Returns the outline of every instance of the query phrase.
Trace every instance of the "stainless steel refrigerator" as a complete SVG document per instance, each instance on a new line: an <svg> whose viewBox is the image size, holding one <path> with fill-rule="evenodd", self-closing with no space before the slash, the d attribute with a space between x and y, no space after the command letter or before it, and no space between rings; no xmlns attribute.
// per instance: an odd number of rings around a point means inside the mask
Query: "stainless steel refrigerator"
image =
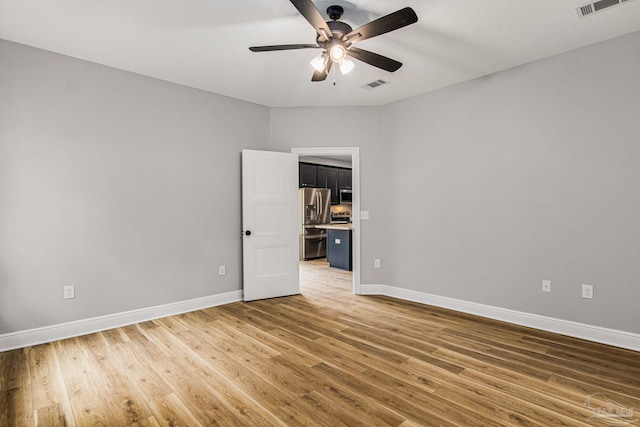
<svg viewBox="0 0 640 427"><path fill-rule="evenodd" d="M300 234L300 260L325 257L326 251L327 231L323 229L316 229L315 225L330 224L330 212L331 190L327 189L311 188L302 188L299 190Z"/></svg>

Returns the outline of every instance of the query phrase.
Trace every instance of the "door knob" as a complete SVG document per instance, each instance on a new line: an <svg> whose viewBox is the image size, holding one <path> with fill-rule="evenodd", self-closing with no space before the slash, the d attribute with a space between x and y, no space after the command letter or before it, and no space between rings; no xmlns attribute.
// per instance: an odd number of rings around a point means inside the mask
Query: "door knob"
<svg viewBox="0 0 640 427"><path fill-rule="evenodd" d="M249 230L245 231L245 235L248 236L252 235L251 234L251 232L252 231Z"/></svg>

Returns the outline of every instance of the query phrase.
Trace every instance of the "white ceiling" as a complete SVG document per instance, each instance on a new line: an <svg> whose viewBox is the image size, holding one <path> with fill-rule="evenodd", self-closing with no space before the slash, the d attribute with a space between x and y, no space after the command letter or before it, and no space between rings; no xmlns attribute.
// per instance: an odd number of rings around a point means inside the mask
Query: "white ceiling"
<svg viewBox="0 0 640 427"><path fill-rule="evenodd" d="M346 10L342 20L354 28L406 6L412 7L418 15L419 23L361 42L356 46L402 61L404 66L393 74L356 61L356 69L346 76L336 74L336 86L332 85L333 74L324 82L312 83L310 61L317 52L311 49L254 53L248 50L248 46L315 42L315 31L287 0L0 0L0 38L188 86L268 106L317 106L382 105L635 31L640 30L640 1L631 1L582 19L578 19L575 8L587 2L579 0L404 0L390 2L386 0L314 0L322 14L330 4L339 4ZM374 90L364 90L362 86L377 79L388 80L390 84Z"/></svg>

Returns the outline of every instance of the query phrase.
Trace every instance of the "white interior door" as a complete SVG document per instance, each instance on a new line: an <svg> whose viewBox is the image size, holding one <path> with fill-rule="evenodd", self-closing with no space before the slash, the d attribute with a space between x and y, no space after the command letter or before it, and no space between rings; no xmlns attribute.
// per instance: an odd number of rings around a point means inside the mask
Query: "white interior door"
<svg viewBox="0 0 640 427"><path fill-rule="evenodd" d="M298 245L298 158L297 154L248 150L242 150L242 172L243 280L244 300L248 301L296 294L300 292L299 284Z"/></svg>

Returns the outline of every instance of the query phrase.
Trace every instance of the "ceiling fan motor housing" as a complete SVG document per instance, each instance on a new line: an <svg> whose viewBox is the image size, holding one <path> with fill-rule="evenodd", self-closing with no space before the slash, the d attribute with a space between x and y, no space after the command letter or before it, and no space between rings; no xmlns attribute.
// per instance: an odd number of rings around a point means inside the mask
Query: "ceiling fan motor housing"
<svg viewBox="0 0 640 427"><path fill-rule="evenodd" d="M317 44L322 48L327 47L327 43L331 40L338 41L343 44L344 39L345 41L345 35L352 32L352 27L344 22L334 21L327 21L327 24L332 33L329 41L323 34L318 33L316 40ZM345 44L345 48L349 47Z"/></svg>
<svg viewBox="0 0 640 427"><path fill-rule="evenodd" d="M328 16L331 18L329 19L336 21L340 19L344 12L344 10L341 6L337 5L333 5L328 7L326 11Z"/></svg>
<svg viewBox="0 0 640 427"><path fill-rule="evenodd" d="M337 21L328 21L327 24L333 33L337 32L343 34L341 35L346 35L352 31L352 27L349 25L343 22Z"/></svg>

